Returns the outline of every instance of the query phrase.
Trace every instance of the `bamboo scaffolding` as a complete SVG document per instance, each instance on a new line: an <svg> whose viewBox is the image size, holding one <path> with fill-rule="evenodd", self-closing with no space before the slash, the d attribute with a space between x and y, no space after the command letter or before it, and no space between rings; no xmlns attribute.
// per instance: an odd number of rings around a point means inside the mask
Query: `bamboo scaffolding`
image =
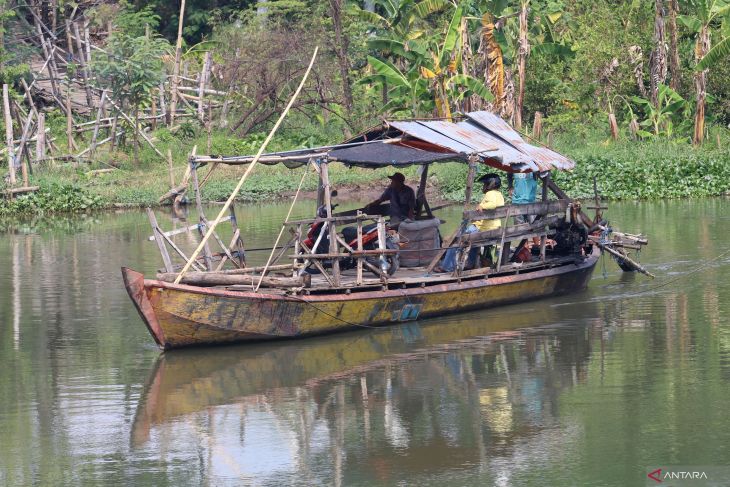
<svg viewBox="0 0 730 487"><path fill-rule="evenodd" d="M223 214L227 211L254 167L259 158L263 153L266 147L275 133L301 91L310 73L318 52L318 47L316 47L314 53L307 69L297 89L290 100L285 109L260 147L255 159L251 163L224 205L210 228L188 262L175 280L175 283L179 283L192 264L192 262L204 247L211 235L213 230L218 224L223 217Z"/></svg>

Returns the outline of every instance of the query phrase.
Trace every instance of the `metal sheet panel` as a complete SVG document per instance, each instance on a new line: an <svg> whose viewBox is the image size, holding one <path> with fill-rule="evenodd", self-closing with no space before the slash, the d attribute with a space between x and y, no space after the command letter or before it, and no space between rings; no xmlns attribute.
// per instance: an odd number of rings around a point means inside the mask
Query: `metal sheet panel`
<svg viewBox="0 0 730 487"><path fill-rule="evenodd" d="M525 142L518 132L497 115L486 111L470 112L466 115L469 119L482 128L498 137L531 158L537 165L541 171L556 169L565 170L569 170L575 168L575 162L560 154L547 148L534 146Z"/></svg>
<svg viewBox="0 0 730 487"><path fill-rule="evenodd" d="M389 125L414 138L425 141L440 147L451 150L458 153L469 154L474 151L473 147L463 144L458 141L448 137L416 121L399 121L397 122L388 122Z"/></svg>

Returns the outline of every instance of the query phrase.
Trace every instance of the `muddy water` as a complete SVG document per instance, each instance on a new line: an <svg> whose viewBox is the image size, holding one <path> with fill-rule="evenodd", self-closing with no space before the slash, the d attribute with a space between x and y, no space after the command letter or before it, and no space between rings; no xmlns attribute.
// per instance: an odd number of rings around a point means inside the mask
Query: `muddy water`
<svg viewBox="0 0 730 487"><path fill-rule="evenodd" d="M609 216L620 229L647 232L653 240L640 258L659 279L621 273L611 260L599 265L588 290L567 296L376 330L366 330L302 341L159 353L123 290L119 270L123 264L150 273L160 265L155 244L144 239L151 231L142 211L4 225L0 239L0 485L505 485L644 485L650 466L730 466L730 324L730 255L715 259L730 247L730 201L716 200L612 205ZM285 204L238 209L248 248L270 245L287 210ZM158 219L166 229L186 224L158 211ZM183 234L175 239L188 251L194 242ZM263 262L267 252L251 252L248 259ZM452 227L458 219L456 210L444 214ZM301 205L296 215L306 217L311 205Z"/></svg>

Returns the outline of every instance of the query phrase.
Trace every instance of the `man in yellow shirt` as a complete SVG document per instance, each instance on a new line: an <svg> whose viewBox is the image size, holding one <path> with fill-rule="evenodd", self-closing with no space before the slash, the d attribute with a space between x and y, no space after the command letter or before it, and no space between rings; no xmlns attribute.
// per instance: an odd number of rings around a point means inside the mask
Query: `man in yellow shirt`
<svg viewBox="0 0 730 487"><path fill-rule="evenodd" d="M504 206L504 198L499 189L501 186L501 179L496 173L490 173L480 177L477 181L482 182L484 195L477 209L486 210L494 209L498 207ZM465 229L465 234L497 229L501 227L501 219L493 219L491 220L482 220L476 221ZM450 248L446 253L442 261L441 266L434 269L437 272L453 272L456 267L456 259L459 248ZM477 259L479 251L479 247L474 247L470 250L467 262L467 267L474 267L477 263Z"/></svg>

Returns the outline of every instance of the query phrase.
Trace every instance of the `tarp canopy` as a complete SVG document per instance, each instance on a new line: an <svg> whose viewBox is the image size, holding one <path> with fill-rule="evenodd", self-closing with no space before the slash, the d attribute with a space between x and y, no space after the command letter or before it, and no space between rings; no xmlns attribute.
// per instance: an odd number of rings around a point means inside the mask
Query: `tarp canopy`
<svg viewBox="0 0 730 487"><path fill-rule="evenodd" d="M264 154L258 161L264 164L277 164L282 163L291 168L307 164L309 160L338 161L350 166L373 168L388 166L403 166L451 161L467 161L471 156L491 166L510 172L569 170L576 166L573 161L560 154L545 147L539 147L529 144L511 127L497 115L484 111L467 113L465 119L457 122L427 120L387 121L380 127L369 131L342 144L283 152ZM218 162L226 164L247 164L253 161L253 156L222 157L218 156L202 156L194 159L199 162Z"/></svg>

